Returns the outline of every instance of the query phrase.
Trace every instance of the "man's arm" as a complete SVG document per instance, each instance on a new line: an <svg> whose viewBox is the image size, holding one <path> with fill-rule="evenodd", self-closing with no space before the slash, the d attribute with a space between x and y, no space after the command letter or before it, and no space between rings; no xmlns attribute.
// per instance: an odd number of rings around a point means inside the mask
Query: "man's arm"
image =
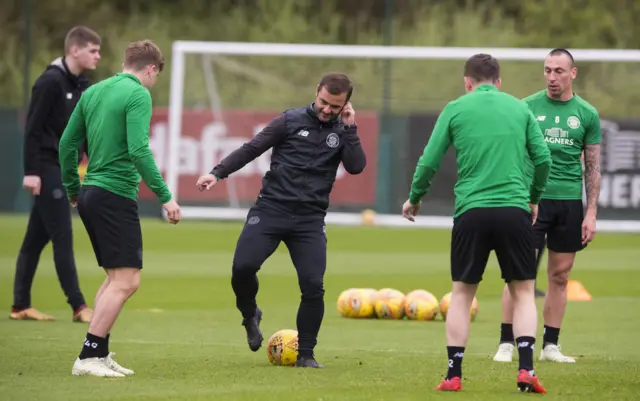
<svg viewBox="0 0 640 401"><path fill-rule="evenodd" d="M35 175L40 176L40 163L39 156L43 134L45 124L49 116L52 106L57 100L57 92L59 89L56 83L53 79L42 78L33 85L30 103L26 119L24 145L24 176Z"/></svg>
<svg viewBox="0 0 640 401"><path fill-rule="evenodd" d="M427 192L431 184L431 182L436 172L440 167L443 158L452 142L451 134L449 129L451 118L451 106L446 106L438 118L431 136L426 146L422 155L419 159L414 175L409 196L409 202L414 205L419 204L420 200Z"/></svg>
<svg viewBox="0 0 640 401"><path fill-rule="evenodd" d="M366 156L362 147L360 139L357 134L357 127L353 126L345 126L345 131L343 136L346 140L341 153L341 160L346 171L350 174L356 175L361 173L366 166Z"/></svg>
<svg viewBox="0 0 640 401"><path fill-rule="evenodd" d="M597 112L588 127L585 140L585 149L584 153L585 171L584 170L587 201L586 214L595 217L597 213L598 200L600 195L601 177L600 159L601 141L601 129L599 116Z"/></svg>
<svg viewBox="0 0 640 401"><path fill-rule="evenodd" d="M552 162L549 149L544 140L544 137L533 113L528 109L528 119L526 137L527 150L534 167L533 180L530 190L530 203L537 205L540 201L542 195L545 190L550 172Z"/></svg>
<svg viewBox="0 0 640 401"><path fill-rule="evenodd" d="M159 171L149 145L149 133L152 114L152 102L150 92L141 88L133 93L127 103L126 108L126 127L128 147L128 153L137 170L146 184L156 195L162 204L165 204L172 200L172 195L165 183L162 176Z"/></svg>
<svg viewBox="0 0 640 401"><path fill-rule="evenodd" d="M73 112L60 140L59 147L59 161L61 168L62 178L63 184L67 190L67 194L70 199L76 198L81 186L78 170L78 150L81 144L86 141L86 130L85 119L83 109L83 101L84 97L81 97Z"/></svg>
<svg viewBox="0 0 640 401"><path fill-rule="evenodd" d="M270 148L274 146L285 138L287 134L284 115L280 115L272 120L268 125L250 140L224 158L220 163L211 170L210 174L214 175L218 179L223 179L242 168L247 164L261 155Z"/></svg>

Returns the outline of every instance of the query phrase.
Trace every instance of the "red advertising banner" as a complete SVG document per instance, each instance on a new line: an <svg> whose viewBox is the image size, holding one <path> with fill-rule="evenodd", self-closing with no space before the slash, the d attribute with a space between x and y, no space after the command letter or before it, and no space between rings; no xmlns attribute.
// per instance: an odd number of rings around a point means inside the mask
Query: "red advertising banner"
<svg viewBox="0 0 640 401"><path fill-rule="evenodd" d="M227 110L223 114L224 125L215 120L211 112L206 110L185 110L183 114L183 128L181 142L179 169L178 200L184 202L194 202L213 201L225 204L234 199L245 205L255 200L261 187L261 180L270 165L271 149L227 179L222 181L210 192L202 193L197 190L195 185L198 177L208 172L224 157L247 141L256 134L278 114L274 112L238 110ZM340 166L334 188L331 194L331 204L336 205L373 205L375 200L377 169L378 133L378 118L376 112L357 112L358 131L368 160L367 167L362 174L355 176L350 175ZM168 160L168 109L156 108L152 120L150 134L150 144L160 170L165 176ZM141 182L139 199L149 199L156 196Z"/></svg>

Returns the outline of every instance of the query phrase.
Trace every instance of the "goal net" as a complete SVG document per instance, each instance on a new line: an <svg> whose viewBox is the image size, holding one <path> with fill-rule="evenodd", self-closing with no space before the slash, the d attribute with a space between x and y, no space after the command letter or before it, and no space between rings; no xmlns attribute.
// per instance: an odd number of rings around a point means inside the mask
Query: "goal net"
<svg viewBox="0 0 640 401"><path fill-rule="evenodd" d="M522 98L544 88L543 61L550 49L419 47L365 46L176 41L172 50L170 101L168 109L155 111L151 145L169 186L187 219L243 219L259 193L262 178L270 165L270 150L219 184L212 191L200 193L195 186L198 176L208 172L227 155L252 137L282 110L308 105L314 100L317 83L323 74L334 71L346 72L352 79L356 88L352 99L368 163L365 173L350 177L341 167L333 190L327 222L339 224L373 223L384 225L410 225L399 214L401 204L406 199L415 165L427 141L439 112L447 102L463 94L462 71L464 60L476 53L488 53L500 60L503 90ZM603 169L601 206L611 217L611 222L599 222L599 229L639 230L640 210L640 134L640 127L621 122L635 115L635 95L630 85L640 71L640 51L571 49L579 67L579 77L575 82L575 90L599 109L603 118ZM423 216L412 226L451 227L453 207L453 185L456 179L455 156L450 149L423 204Z"/></svg>

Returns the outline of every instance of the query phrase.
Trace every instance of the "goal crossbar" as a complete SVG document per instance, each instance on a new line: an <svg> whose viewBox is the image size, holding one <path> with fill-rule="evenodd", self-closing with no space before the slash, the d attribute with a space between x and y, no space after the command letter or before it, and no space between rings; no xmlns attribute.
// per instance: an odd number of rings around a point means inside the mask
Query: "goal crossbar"
<svg viewBox="0 0 640 401"><path fill-rule="evenodd" d="M177 201L178 197L179 165L179 154L182 122L183 96L185 72L185 58L186 54L254 56L284 56L378 59L413 59L464 60L477 53L487 53L501 60L520 61L531 61L542 60L553 49L549 48L464 47L431 47L409 46L353 45L303 44L238 42L174 41L172 48L168 134L167 184ZM575 58L582 62L592 61L599 62L640 62L640 50L608 49L570 49ZM246 215L246 209L203 207L182 207L184 218L201 219L242 220ZM416 226L438 228L449 228L452 223L450 216L425 216L418 218L416 224L407 224L400 216L380 215L376 217L376 224L388 226ZM640 219L638 220L620 220L598 221L599 231L624 232L640 232ZM327 224L359 224L362 220L359 213L328 213Z"/></svg>

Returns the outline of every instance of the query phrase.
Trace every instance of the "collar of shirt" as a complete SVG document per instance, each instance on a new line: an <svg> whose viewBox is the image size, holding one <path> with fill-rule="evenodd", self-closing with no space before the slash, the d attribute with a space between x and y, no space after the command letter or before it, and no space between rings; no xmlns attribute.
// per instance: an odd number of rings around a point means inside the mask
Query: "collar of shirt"
<svg viewBox="0 0 640 401"><path fill-rule="evenodd" d="M116 76L120 76L128 78L133 80L139 84L141 84L140 80L134 75L133 74L123 73L116 73Z"/></svg>
<svg viewBox="0 0 640 401"><path fill-rule="evenodd" d="M478 86L477 86L474 92L483 91L498 91L498 89L495 85L487 84L482 84Z"/></svg>
<svg viewBox="0 0 640 401"><path fill-rule="evenodd" d="M331 121L324 122L324 121L319 120L316 113L314 105L315 105L315 101L306 108L307 114L311 116L315 122L317 122L320 126L321 127L334 127L340 125L341 121L341 117L339 117Z"/></svg>

